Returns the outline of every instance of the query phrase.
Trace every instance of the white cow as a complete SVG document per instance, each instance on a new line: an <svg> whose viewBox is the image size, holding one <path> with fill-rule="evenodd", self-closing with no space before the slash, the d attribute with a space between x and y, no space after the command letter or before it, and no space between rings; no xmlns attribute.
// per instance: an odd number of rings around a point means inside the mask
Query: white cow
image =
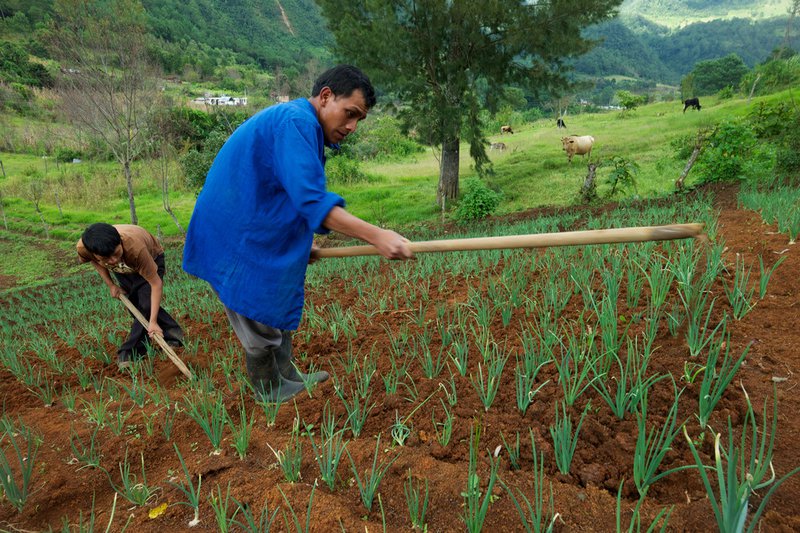
<svg viewBox="0 0 800 533"><path fill-rule="evenodd" d="M580 136L570 135L572 136L563 137L562 140L563 149L567 154L570 164L574 155L589 155L590 157L594 141L594 137L586 135L584 136Z"/></svg>

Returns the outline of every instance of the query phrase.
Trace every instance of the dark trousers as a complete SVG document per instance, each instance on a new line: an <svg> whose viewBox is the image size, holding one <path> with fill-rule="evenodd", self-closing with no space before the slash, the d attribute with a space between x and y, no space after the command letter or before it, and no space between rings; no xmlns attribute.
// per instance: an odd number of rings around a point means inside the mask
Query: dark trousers
<svg viewBox="0 0 800 533"><path fill-rule="evenodd" d="M122 289L127 293L127 297L138 310L149 320L150 315L151 301L151 288L147 280L137 273L125 274L113 273ZM145 352L145 342L148 337L146 328L134 318L127 340L120 347L118 351L128 350L135 354ZM165 340L183 341L183 332L179 325L167 311L160 307L157 316L157 322L164 332ZM155 260L159 277L163 280L165 269L164 255L160 254Z"/></svg>

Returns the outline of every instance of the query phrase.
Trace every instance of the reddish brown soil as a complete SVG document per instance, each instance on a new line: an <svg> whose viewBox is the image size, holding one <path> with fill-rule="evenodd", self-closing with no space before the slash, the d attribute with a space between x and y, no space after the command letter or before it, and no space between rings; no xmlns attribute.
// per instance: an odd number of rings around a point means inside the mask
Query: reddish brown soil
<svg viewBox="0 0 800 533"><path fill-rule="evenodd" d="M391 447L389 432L396 410L407 415L418 404L385 395L379 376L388 371L388 358L381 357L371 386L376 404L360 437L349 441L348 449L362 471L371 464L377 434L382 434L382 461L398 455L380 486L387 531L410 531L403 486L409 468L417 479L427 478L430 486L428 531L464 531L462 494L466 483L470 429L478 420L483 429L479 473L484 484L489 468L485 453L501 444L500 432L508 439L520 431L522 446L521 471L512 471L504 451L500 475L505 482L532 494L530 428L544 457L546 475L553 488L558 531L614 531L616 489L624 479L623 506L625 526L637 499L632 480L632 458L637 432L635 418L616 419L594 391L586 392L572 411L575 420L590 397L595 408L584 422L570 476L560 475L555 467L548 429L554 418L554 405L563 395L559 386L544 387L524 417L516 410L512 360L507 364L499 394L491 409L486 413L468 379L457 376L458 400L453 441L443 449L432 434L431 410L443 416L437 395L412 417L414 431L405 447ZM267 444L277 449L286 445L296 412L292 406L281 407L275 427L266 427L260 409L247 458L240 461L231 446L228 429L220 456L209 454L210 442L186 414L177 414L172 441L165 440L159 420L152 438L144 433L144 417L158 409L147 403L143 409L134 408L129 424L136 424L140 435L114 436L107 428L99 431L103 465L119 484L118 463L126 456L145 455L148 482L162 488L150 505L140 509L120 500L111 530L119 532L131 516L128 531L146 532L184 531L191 516L183 495L166 481L181 471L172 446L176 442L193 474L202 474L201 524L195 530L217 530L208 496L218 486L259 513L266 500L271 510L284 504L279 487L296 510L302 525L312 485L320 473L305 441L301 483L286 483ZM736 209L734 188L716 190L720 234L728 246L724 260L731 265L739 253L749 265L761 254L769 266L783 254L788 257L770 281L768 294L743 320L733 323L731 342L734 355L751 345L747 360L712 416L711 427L722 430L728 417L740 428L745 407L740 381L759 412L776 384L779 401L779 421L773 466L779 476L799 465L800 392L796 387L800 362L798 314L800 255L774 227L763 225L757 213ZM62 516L76 524L80 509L86 517L95 493L98 530L105 529L114 493L104 473L70 464L70 427L86 440L93 430L81 413L69 413L59 401L48 408L5 370L0 373L0 388L6 414L21 418L44 437L32 483L35 491L20 514L6 504L0 505L0 530L33 531L61 528ZM649 521L664 507L675 506L669 521L669 531L716 531L715 521L698 473L690 471L669 475L653 485L641 513ZM346 455L339 468L340 479L333 493L321 482L314 493L311 531L382 531L383 525L377 502L370 514L362 507ZM794 476L775 492L761 521L760 531L800 531L800 476ZM361 323L353 348L387 354L390 346L384 325L396 332L399 323L411 320L407 313L387 312ZM347 340L326 334L306 344L296 335L296 353L305 353L316 366L344 373L337 355L347 350ZM650 370L680 376L687 356L681 336L674 338L663 328L655 344L659 346ZM327 400L341 417L345 412L329 380L309 396L298 396L297 411L307 423L319 424ZM523 531L509 496L498 487L483 531ZM182 318L189 334L209 340L209 352L231 339L224 316L219 314L210 326ZM184 381L166 359L156 362L157 377L175 403L185 393ZM701 433L691 414L697 406L697 383L687 386L681 401L681 416L693 436ZM464 302L471 280L458 279L442 292L432 288L431 301ZM663 417L672 401L671 388L662 382L651 394L648 413ZM497 337L507 338L510 352L518 351L523 316L517 316L505 330L497 317ZM694 463L688 447L680 435L662 468ZM439 381L425 379L419 367L410 367L421 400L437 390ZM226 391L226 407L238 423L239 391L229 392L218 378L216 388ZM344 308L364 306L354 291L331 291ZM576 294L564 314L574 319L582 311L582 299ZM60 346L58 355L71 361L82 358L76 350ZM148 519L148 511L162 503L171 504L163 515ZM191 362L197 369L208 365L211 357L203 353ZM557 376L552 365L541 372L537 384ZM714 456L709 438L701 448L708 465ZM131 379L109 367L105 374L120 380ZM288 530L279 513L274 530ZM729 306L723 296L718 303L720 316ZM210 332L221 331L222 339L212 342ZM767 489L752 498L756 506ZM471 352L470 365L476 364L476 351ZM89 399L95 395L88 391L79 397ZM721 282L713 289L723 295ZM248 409L256 405L247 398Z"/></svg>

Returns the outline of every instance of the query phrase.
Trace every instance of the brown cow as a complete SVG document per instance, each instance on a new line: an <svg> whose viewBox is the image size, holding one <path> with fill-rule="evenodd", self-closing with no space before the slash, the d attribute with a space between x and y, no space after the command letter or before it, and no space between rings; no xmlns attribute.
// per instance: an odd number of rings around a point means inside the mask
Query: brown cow
<svg viewBox="0 0 800 533"><path fill-rule="evenodd" d="M507 133L512 134L514 133L512 127L509 125L505 125L501 126L501 134Z"/></svg>
<svg viewBox="0 0 800 533"><path fill-rule="evenodd" d="M573 155L591 155L591 151L593 146L594 140L593 136L577 136L573 135L571 136L563 137L562 140L563 149L567 154L569 162L571 163Z"/></svg>

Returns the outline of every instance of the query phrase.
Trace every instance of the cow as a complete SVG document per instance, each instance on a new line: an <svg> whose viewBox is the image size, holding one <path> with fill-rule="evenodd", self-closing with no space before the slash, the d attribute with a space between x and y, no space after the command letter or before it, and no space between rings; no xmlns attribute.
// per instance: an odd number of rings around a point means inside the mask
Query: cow
<svg viewBox="0 0 800 533"><path fill-rule="evenodd" d="M501 134L507 133L512 134L514 133L512 127L509 125L503 125L500 130L501 132Z"/></svg>
<svg viewBox="0 0 800 533"><path fill-rule="evenodd" d="M490 150L498 150L502 151L506 150L506 144L502 142L497 142L495 143L491 143L490 148Z"/></svg>
<svg viewBox="0 0 800 533"><path fill-rule="evenodd" d="M558 118L557 121L557 128L561 129L562 128L566 128L566 125L563 119L562 118Z"/></svg>
<svg viewBox="0 0 800 533"><path fill-rule="evenodd" d="M577 136L574 135L565 137L561 138L563 149L566 153L570 164L574 155L587 155L591 156L591 152L594 141L594 137L586 135L587 136Z"/></svg>
<svg viewBox="0 0 800 533"><path fill-rule="evenodd" d="M684 100L684 107L685 105L683 112L685 113L686 109L692 107L699 111L701 109L701 105L698 98L694 97L695 98L691 98Z"/></svg>

